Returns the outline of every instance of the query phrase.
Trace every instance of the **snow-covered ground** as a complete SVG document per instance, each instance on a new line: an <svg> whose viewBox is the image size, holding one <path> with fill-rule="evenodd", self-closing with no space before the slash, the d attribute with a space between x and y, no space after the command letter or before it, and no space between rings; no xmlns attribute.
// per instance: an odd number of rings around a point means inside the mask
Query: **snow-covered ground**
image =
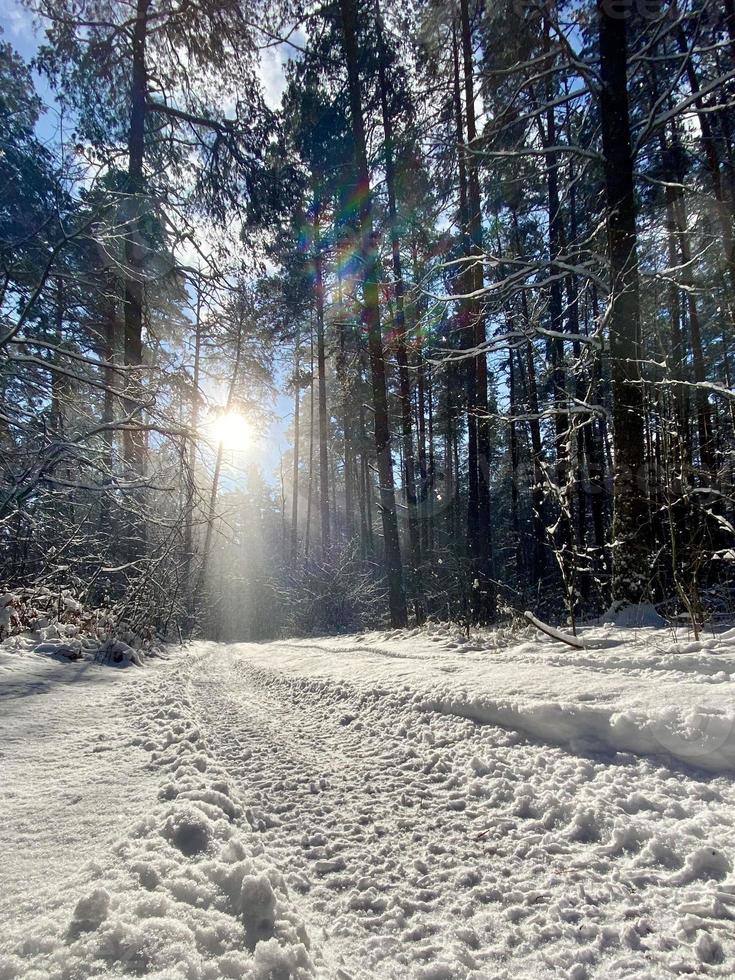
<svg viewBox="0 0 735 980"><path fill-rule="evenodd" d="M693 642L683 631L597 627L584 633L585 649L574 649L529 628L519 637L497 632L469 640L448 629L232 646L203 643L127 670L54 660L8 641L0 649L0 840L0 978L149 976L164 978L444 978L595 978L735 975L735 630Z"/></svg>

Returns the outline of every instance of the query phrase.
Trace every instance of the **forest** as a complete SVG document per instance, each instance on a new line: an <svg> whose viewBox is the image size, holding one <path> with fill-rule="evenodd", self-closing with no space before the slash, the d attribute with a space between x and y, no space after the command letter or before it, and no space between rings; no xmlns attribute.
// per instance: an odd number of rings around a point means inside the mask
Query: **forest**
<svg viewBox="0 0 735 980"><path fill-rule="evenodd" d="M644 604L695 629L732 614L735 597L735 7L732 0L327 0L24 0L0 43L0 638L43 615L82 617L86 629L148 642L154 637L258 640L447 622L466 628L512 622L527 611L575 630L582 618ZM19 53L11 26L20 20L34 37Z"/></svg>
<svg viewBox="0 0 735 980"><path fill-rule="evenodd" d="M735 964L735 0L2 0L0 21L0 980L677 980L733 980Z"/></svg>

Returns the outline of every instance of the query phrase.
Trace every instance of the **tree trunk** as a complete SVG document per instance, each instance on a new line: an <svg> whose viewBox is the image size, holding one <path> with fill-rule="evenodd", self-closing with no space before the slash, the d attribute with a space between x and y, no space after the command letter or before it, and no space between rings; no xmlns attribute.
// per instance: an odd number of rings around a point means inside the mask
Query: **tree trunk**
<svg viewBox="0 0 735 980"><path fill-rule="evenodd" d="M380 320L377 265L377 252L372 223L372 207L360 84L354 0L340 0L344 44L348 75L350 106L360 206L360 252L363 259L363 314L367 329L373 393L374 421L374 434L380 487L379 492L384 541L384 556L388 585L390 614L393 627L407 626L407 612L404 588L396 508L385 368Z"/></svg>
<svg viewBox="0 0 735 980"><path fill-rule="evenodd" d="M314 222L314 260L317 333L318 406L319 410L319 475L321 536L322 552L327 553L331 546L329 490L328 425L327 408L326 367L324 325L324 293L323 270L320 235L320 208L318 203L315 207Z"/></svg>
<svg viewBox="0 0 735 980"><path fill-rule="evenodd" d="M310 407L309 416L309 455L307 501L307 508L305 532L304 555L308 559L310 551L311 535L311 522L313 495L314 470L314 352L313 323L310 327L310 384L309 403Z"/></svg>
<svg viewBox="0 0 735 980"><path fill-rule="evenodd" d="M689 436L689 405L688 390L684 384L685 378L685 350L682 326L682 312L679 285L672 281L669 291L669 310L671 325L671 343L670 354L672 367L671 373L676 384L673 394L674 410L676 421L676 436L675 443L680 473L691 471L691 446ZM674 189L668 185L665 190L666 202L666 215L669 263L672 268L676 267L680 259L678 244L678 226L674 203Z"/></svg>
<svg viewBox="0 0 735 980"><path fill-rule="evenodd" d="M605 176L611 293L609 319L615 449L613 484L614 489L612 594L614 599L627 604L640 602L645 595L648 578L651 534L647 519L647 498L640 363L642 355L635 199L627 84L627 20L610 13L604 0L598 0L601 86L600 105Z"/></svg>
<svg viewBox="0 0 735 980"><path fill-rule="evenodd" d="M673 215L675 236L683 271L683 278L686 294L695 382L699 385L706 381L706 374L699 316L692 274L692 258L685 201L681 187L685 178L680 162L672 162L670 177L670 183L675 186L667 186L667 194L670 198ZM712 480L716 478L716 461L711 409L706 390L698 386L694 394L697 416L700 462ZM675 131L672 148L674 161L682 160Z"/></svg>
<svg viewBox="0 0 735 980"><path fill-rule="evenodd" d="M113 391L115 384L115 374L114 367L117 355L117 283L114 273L107 269L103 274L103 293L102 302L103 336L102 355L106 364L104 370L104 381L103 422L110 427L103 432L103 469L105 483L110 487L113 481L114 467L114 433L112 426L115 420L115 398ZM100 528L106 535L110 535L110 493L106 489L102 495L100 507Z"/></svg>
<svg viewBox="0 0 735 980"><path fill-rule="evenodd" d="M196 490L196 453L198 441L198 432L200 394L199 390L200 382L201 338L202 333L201 310L201 277L198 275L196 286L195 344L190 411L190 432L188 440L188 464L185 519L184 554L185 558L184 575L184 593L188 614L192 616L195 606L196 597L191 587L192 581L194 509Z"/></svg>
<svg viewBox="0 0 735 980"><path fill-rule="evenodd" d="M140 225L144 184L144 156L147 83L146 52L147 22L150 0L137 0L135 20L133 31L129 126L128 130L127 225L125 232L124 325L124 363L134 369L142 364L142 341L144 278L144 250ZM143 432L130 428L124 431L124 453L127 466L132 476L143 477L145 462L145 438ZM138 410L142 388L140 376L133 375L127 386L131 396L126 405L126 413L131 416Z"/></svg>
<svg viewBox="0 0 735 980"><path fill-rule="evenodd" d="M68 402L69 379L58 370L52 370L50 374L51 396L50 426L53 439L61 442L65 439L67 402ZM66 521L73 523L74 517L73 491L72 486L73 479L70 467L60 460L59 467L60 476L69 486L58 488L58 514ZM55 327L54 340L56 348L62 348L64 339L64 325L66 313L66 294L63 277L59 274L55 281ZM62 356L60 350L52 352L52 363L60 369Z"/></svg>
<svg viewBox="0 0 735 980"><path fill-rule="evenodd" d="M520 459L517 426L515 419L517 411L517 388L516 373L514 365L514 352L511 346L508 351L509 383L509 411L510 415L509 434L509 444L511 467L511 519L514 541L514 549L517 578L519 582L525 580L525 574L521 536L519 510L519 468Z"/></svg>
<svg viewBox="0 0 735 980"><path fill-rule="evenodd" d="M292 491L291 525L290 536L290 551L291 565L295 567L298 555L298 518L300 459L300 410L301 396L300 373L300 331L297 323L294 353L294 435L293 458Z"/></svg>
<svg viewBox="0 0 735 980"><path fill-rule="evenodd" d="M475 586L473 593L475 620L486 623L494 617L496 609L495 587L493 581L493 568L490 511L490 439L488 405L487 357L483 351L470 362L474 367L474 385L470 384L470 394L473 399L472 409L475 415L477 501L476 530ZM472 41L468 4L468 0L460 0L460 7L467 135L466 160L467 176L468 238L471 289L477 295L484 285L481 200L477 156L472 150L477 135L476 131ZM474 347L480 348L486 341L486 326L481 301L473 300L470 306L470 317Z"/></svg>
<svg viewBox="0 0 735 980"><path fill-rule="evenodd" d="M355 465L354 424L351 414L349 394L350 386L347 370L347 341L343 311L342 277L338 267L338 302L339 318L337 323L339 343L339 348L336 364L337 383L339 388L344 440L344 484L345 530L348 542L352 541L354 534L354 482Z"/></svg>
<svg viewBox="0 0 735 980"><path fill-rule="evenodd" d="M552 103L550 58L547 62L546 102L546 132L538 119L543 142L547 184L549 264L550 285L549 308L551 330L556 334L563 333L563 284L557 263L564 235L559 190L559 164L558 155L554 148L557 142L555 108ZM562 559L568 566L572 541L572 529L569 517L569 497L568 490L569 468L567 401L564 364L564 344L561 336L554 336L548 341L553 369L552 373L557 491L560 511L555 545ZM549 19L544 17L544 51L549 52Z"/></svg>
<svg viewBox="0 0 735 980"><path fill-rule="evenodd" d="M730 292L728 306L730 315L731 329L735 327L735 240L733 236L733 212L726 199L722 183L719 155L716 138L702 99L698 98L695 103L706 167L709 174L715 199L715 207L719 223L723 253L730 283ZM692 95L698 95L700 88L696 69L691 56L687 55L685 69ZM689 51L687 40L683 28L679 26L676 36L680 53L685 54Z"/></svg>
<svg viewBox="0 0 735 980"><path fill-rule="evenodd" d="M410 556L410 583L416 606L417 621L422 622L424 617L424 605L420 571L421 555L418 518L411 408L411 391L406 344L405 293L402 269L396 200L393 122L388 103L388 83L386 75L386 55L382 19L379 2L375 2L378 39L378 62L381 109L385 141L384 155L395 301L394 335L396 339L396 352L399 374L403 468L408 516L408 529Z"/></svg>
<svg viewBox="0 0 735 980"><path fill-rule="evenodd" d="M531 484L531 501L533 520L533 548L532 583L537 584L544 576L546 565L546 532L544 520L544 495L543 452L539 413L538 394L533 344L531 339L531 328L526 291L521 290L521 306L524 326L528 338L525 348L525 355L527 382L527 398L529 421L529 427L533 464L530 474ZM520 256L522 252L517 213L513 209L512 219L516 253Z"/></svg>
<svg viewBox="0 0 735 980"><path fill-rule="evenodd" d="M429 544L428 516L429 518L428 497L430 484L427 449L426 414L426 384L425 365L420 352L417 367L417 396L418 464L420 485L418 491L418 508L422 549L425 554L428 550Z"/></svg>

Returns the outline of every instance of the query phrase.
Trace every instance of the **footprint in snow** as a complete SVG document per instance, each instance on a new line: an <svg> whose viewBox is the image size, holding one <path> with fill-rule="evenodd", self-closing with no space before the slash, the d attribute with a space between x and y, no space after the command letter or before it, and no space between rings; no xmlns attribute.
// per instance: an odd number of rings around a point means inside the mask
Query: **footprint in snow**
<svg viewBox="0 0 735 980"><path fill-rule="evenodd" d="M317 860L314 865L315 872L320 875L326 875L344 870L346 866L344 859L338 856L334 858L328 859Z"/></svg>

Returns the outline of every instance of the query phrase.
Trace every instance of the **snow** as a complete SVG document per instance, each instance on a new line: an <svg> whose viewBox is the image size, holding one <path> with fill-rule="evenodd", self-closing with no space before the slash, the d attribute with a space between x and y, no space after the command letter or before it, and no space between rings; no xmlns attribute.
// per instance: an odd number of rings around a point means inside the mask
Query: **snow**
<svg viewBox="0 0 735 980"><path fill-rule="evenodd" d="M665 621L655 608L649 604L643 603L639 604L626 604L617 609L614 604L601 618L601 622L608 623L624 629L647 627L652 628L665 628Z"/></svg>
<svg viewBox="0 0 735 980"><path fill-rule="evenodd" d="M284 975L299 980L313 975L306 932L299 918L290 909L281 873L262 856L262 847L243 817L243 810L222 772L208 756L204 739L191 721L185 700L168 692L167 663L151 669L143 682L95 664L57 664L31 653L21 654L0 654L0 699L11 708L1 721L4 779L0 796L11 831L10 867L4 866L2 916L14 919L0 947L0 978L135 976L198 978L243 977L264 980ZM38 719L35 698L54 702ZM63 801L83 807L79 818L69 813ZM47 838L39 849L38 833Z"/></svg>
<svg viewBox="0 0 735 980"><path fill-rule="evenodd" d="M331 685L348 684L373 695L399 687L402 697L420 711L440 712L511 729L551 743L583 750L666 755L713 772L735 771L735 705L729 684L735 675L735 630L697 641L676 641L668 630L650 628L632 629L604 626L581 631L579 640L586 649L572 650L539 632L523 642L505 646L500 638L468 640L458 631L448 640L441 633L396 645L394 634L368 634L355 640L295 641L281 646L278 663L282 673ZM272 650L266 646L249 651L248 662L265 668L272 659Z"/></svg>
<svg viewBox="0 0 735 980"><path fill-rule="evenodd" d="M564 632L544 623L540 620L530 611L525 611L524 616L529 622L551 638L556 639L578 649L585 649L585 643L575 636Z"/></svg>
<svg viewBox="0 0 735 980"><path fill-rule="evenodd" d="M0 884L0 979L44 977L275 978L528 978L729 977L735 973L734 711L735 629L693 640L645 617L629 627L613 620L580 630L581 650L532 629L467 636L449 627L263 644L197 644L128 672L85 661L61 663L12 640L0 645L0 797L4 818L3 867Z"/></svg>
<svg viewBox="0 0 735 980"><path fill-rule="evenodd" d="M118 667L141 666L147 655L155 655L160 645L153 634L145 631L140 635L118 619L113 609L86 607L66 590L54 592L42 586L0 596L0 640L6 638L5 649L32 649L37 653L63 660L92 660Z"/></svg>

